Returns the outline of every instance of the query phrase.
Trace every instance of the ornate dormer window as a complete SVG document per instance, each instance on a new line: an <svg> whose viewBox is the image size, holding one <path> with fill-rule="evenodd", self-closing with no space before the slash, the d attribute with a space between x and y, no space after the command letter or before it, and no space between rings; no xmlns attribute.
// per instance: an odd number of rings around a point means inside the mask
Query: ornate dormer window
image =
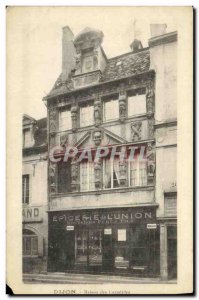
<svg viewBox="0 0 199 300"><path fill-rule="evenodd" d="M74 43L76 51L76 62L75 75L73 78L75 87L80 87L98 83L101 77L101 73L103 72L106 65L106 57L102 48L101 45L103 38L103 34L101 31L86 27L81 33L75 37Z"/></svg>

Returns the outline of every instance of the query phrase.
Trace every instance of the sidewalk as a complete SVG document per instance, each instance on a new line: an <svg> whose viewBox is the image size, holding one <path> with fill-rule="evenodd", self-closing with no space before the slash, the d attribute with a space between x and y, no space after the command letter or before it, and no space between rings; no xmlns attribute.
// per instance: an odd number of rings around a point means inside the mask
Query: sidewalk
<svg viewBox="0 0 199 300"><path fill-rule="evenodd" d="M68 283L69 284L93 284L100 283L98 284L109 283L125 283L130 284L128 283L141 284L145 283L148 284L159 284L166 283L173 284L177 283L177 280L173 280L163 281L159 278L140 278L130 277L107 275L102 275L82 274L60 273L50 273L46 274L23 274L23 279L24 283L47 283L64 284Z"/></svg>

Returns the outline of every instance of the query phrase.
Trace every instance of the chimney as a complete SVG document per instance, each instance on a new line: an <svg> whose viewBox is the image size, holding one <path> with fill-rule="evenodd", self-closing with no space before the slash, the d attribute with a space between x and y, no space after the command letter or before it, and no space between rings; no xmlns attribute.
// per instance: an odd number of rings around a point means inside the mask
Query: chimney
<svg viewBox="0 0 199 300"><path fill-rule="evenodd" d="M73 38L74 36L72 32L68 26L66 26L61 29L63 30L62 37L62 81L66 81L68 79L71 72L75 67L75 47L73 42Z"/></svg>
<svg viewBox="0 0 199 300"><path fill-rule="evenodd" d="M130 45L131 50L134 52L136 52L143 48L141 41L135 38L134 40Z"/></svg>
<svg viewBox="0 0 199 300"><path fill-rule="evenodd" d="M167 25L165 24L150 24L151 37L154 37L162 35L166 33L166 31Z"/></svg>

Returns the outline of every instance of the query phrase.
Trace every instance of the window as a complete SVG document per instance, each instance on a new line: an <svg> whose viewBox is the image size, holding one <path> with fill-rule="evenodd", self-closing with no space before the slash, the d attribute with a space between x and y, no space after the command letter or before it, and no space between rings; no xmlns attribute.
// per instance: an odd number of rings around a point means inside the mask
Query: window
<svg viewBox="0 0 199 300"><path fill-rule="evenodd" d="M65 162L62 161L57 164L58 170L58 193L64 193L71 192L71 162L68 160L69 161Z"/></svg>
<svg viewBox="0 0 199 300"><path fill-rule="evenodd" d="M93 60L93 51L89 50L87 52L86 50L83 54L82 61L82 73L90 72L93 71L94 67Z"/></svg>
<svg viewBox="0 0 199 300"><path fill-rule="evenodd" d="M82 162L80 165L80 190L83 191L95 190L95 186L94 169L94 164L93 162L85 161L87 162Z"/></svg>
<svg viewBox="0 0 199 300"><path fill-rule="evenodd" d="M115 188L119 187L119 159L113 159L115 160L108 159L104 159L103 162L103 185L104 189Z"/></svg>
<svg viewBox="0 0 199 300"><path fill-rule="evenodd" d="M136 160L129 161L129 185L132 186L142 186L147 184L147 177L146 162L144 161L139 161L139 159L134 159Z"/></svg>
<svg viewBox="0 0 199 300"><path fill-rule="evenodd" d="M119 119L119 103L117 98L112 98L114 99L104 101L104 109L103 111L104 121L109 121L117 119Z"/></svg>
<svg viewBox="0 0 199 300"><path fill-rule="evenodd" d="M177 215L177 197L175 193L172 195L173 194L169 195L165 195L165 216L169 217L173 217Z"/></svg>
<svg viewBox="0 0 199 300"><path fill-rule="evenodd" d="M145 90L143 89L139 89L141 90L136 90L129 95L128 98L128 116L138 115L141 114L145 114L146 112L146 99Z"/></svg>
<svg viewBox="0 0 199 300"><path fill-rule="evenodd" d="M30 184L29 175L23 175L22 180L22 203L25 204L29 204L30 188Z"/></svg>
<svg viewBox="0 0 199 300"><path fill-rule="evenodd" d="M23 233L23 255L25 256L29 255L28 256L38 255L38 237L35 233L30 230L24 230Z"/></svg>
<svg viewBox="0 0 199 300"><path fill-rule="evenodd" d="M25 129L23 132L23 147L30 147L32 146L32 142L30 129Z"/></svg>
<svg viewBox="0 0 199 300"><path fill-rule="evenodd" d="M86 104L81 106L80 109L80 127L88 126L93 124L94 122L94 108L93 103L89 103L91 104Z"/></svg>
<svg viewBox="0 0 199 300"><path fill-rule="evenodd" d="M67 110L61 111L60 110L59 117L59 130L62 131L68 130L72 128L71 116L71 112L68 108Z"/></svg>

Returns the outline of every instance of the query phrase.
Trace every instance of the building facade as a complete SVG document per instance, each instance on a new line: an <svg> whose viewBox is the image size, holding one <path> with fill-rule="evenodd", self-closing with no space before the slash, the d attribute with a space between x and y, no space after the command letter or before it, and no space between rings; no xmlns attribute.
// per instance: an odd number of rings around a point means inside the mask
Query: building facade
<svg viewBox="0 0 199 300"><path fill-rule="evenodd" d="M170 248L175 252L176 231L176 139L176 114L173 108L176 102L175 85L175 57L169 60L177 39L177 33L166 34L164 26L157 25L151 27L152 36L149 41L149 47L143 48L141 42L136 39L132 42L130 52L108 59L102 47L103 35L101 31L90 28L86 28L75 37L68 26L63 28L62 51L62 72L49 94L44 98L48 111L47 119L49 152L48 167L48 192L49 196L48 217L48 272L81 272L127 274L134 276L160 276L164 279L176 276L176 270L169 271L174 264L171 260L177 253L168 253Z"/></svg>
<svg viewBox="0 0 199 300"><path fill-rule="evenodd" d="M48 220L47 209L48 207L47 192L47 122L46 118L36 120L27 115L23 115L23 155L22 178L22 223L23 267L23 273L38 273L46 271L47 265L48 235L48 225L47 218Z"/></svg>

